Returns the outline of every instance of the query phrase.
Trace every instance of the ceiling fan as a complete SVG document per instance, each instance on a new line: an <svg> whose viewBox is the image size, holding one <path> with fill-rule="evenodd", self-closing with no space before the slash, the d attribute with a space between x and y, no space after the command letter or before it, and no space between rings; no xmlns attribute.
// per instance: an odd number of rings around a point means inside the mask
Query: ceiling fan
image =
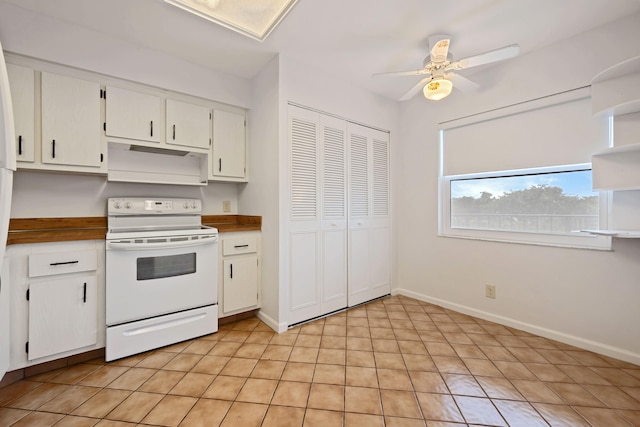
<svg viewBox="0 0 640 427"><path fill-rule="evenodd" d="M374 76L425 76L404 95L399 100L404 101L413 97L422 89L426 98L432 100L438 100L442 99L450 94L454 85L461 90L474 90L479 86L470 80L455 73L457 71L508 59L518 56L520 48L517 43L456 61L455 62L449 50L450 36L446 35L434 35L429 37L430 55L425 58L422 69L416 70L382 73L374 74Z"/></svg>

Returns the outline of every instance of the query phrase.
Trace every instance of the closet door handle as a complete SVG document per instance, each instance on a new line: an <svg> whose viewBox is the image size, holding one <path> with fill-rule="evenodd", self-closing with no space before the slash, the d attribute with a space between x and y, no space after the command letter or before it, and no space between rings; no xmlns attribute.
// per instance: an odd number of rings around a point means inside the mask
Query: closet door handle
<svg viewBox="0 0 640 427"><path fill-rule="evenodd" d="M56 139L52 140L52 158L55 158L55 140Z"/></svg>
<svg viewBox="0 0 640 427"><path fill-rule="evenodd" d="M153 121L150 121L150 136L153 137Z"/></svg>
<svg viewBox="0 0 640 427"><path fill-rule="evenodd" d="M175 142L176 136L176 125L174 124L173 126L172 137Z"/></svg>
<svg viewBox="0 0 640 427"><path fill-rule="evenodd" d="M22 155L22 137L20 134L18 137L18 154L21 155Z"/></svg>
<svg viewBox="0 0 640 427"><path fill-rule="evenodd" d="M87 284L85 281L83 288L83 302L86 303L87 301Z"/></svg>

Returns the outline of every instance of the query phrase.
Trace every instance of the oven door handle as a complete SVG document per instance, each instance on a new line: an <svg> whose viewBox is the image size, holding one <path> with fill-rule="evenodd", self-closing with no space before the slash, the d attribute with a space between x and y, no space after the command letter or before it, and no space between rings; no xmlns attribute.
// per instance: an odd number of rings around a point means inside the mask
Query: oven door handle
<svg viewBox="0 0 640 427"><path fill-rule="evenodd" d="M158 250L176 248L203 246L209 244L217 243L217 238L209 238L205 239L190 241L167 242L153 243L138 243L116 242L107 242L107 248L117 250L128 250L132 251L139 250Z"/></svg>

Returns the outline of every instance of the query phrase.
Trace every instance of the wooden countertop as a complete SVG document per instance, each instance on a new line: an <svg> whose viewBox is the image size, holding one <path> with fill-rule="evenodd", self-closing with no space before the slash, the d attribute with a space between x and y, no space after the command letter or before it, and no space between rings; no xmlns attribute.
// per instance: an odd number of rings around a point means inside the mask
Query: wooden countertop
<svg viewBox="0 0 640 427"><path fill-rule="evenodd" d="M69 217L67 218L22 218L10 219L9 230L7 244L15 244L72 241L81 240L96 240L105 239L107 228L107 217ZM261 216L229 215L202 215L202 224L215 227L221 232L256 231L261 231Z"/></svg>

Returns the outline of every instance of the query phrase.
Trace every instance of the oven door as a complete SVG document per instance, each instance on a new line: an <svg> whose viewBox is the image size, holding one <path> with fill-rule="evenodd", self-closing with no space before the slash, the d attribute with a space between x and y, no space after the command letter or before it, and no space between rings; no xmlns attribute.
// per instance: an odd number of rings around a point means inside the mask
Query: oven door
<svg viewBox="0 0 640 427"><path fill-rule="evenodd" d="M106 324L110 326L209 305L217 304L217 269L218 264L217 235L197 240L179 239L147 239L155 242L132 240L128 241L106 240Z"/></svg>

